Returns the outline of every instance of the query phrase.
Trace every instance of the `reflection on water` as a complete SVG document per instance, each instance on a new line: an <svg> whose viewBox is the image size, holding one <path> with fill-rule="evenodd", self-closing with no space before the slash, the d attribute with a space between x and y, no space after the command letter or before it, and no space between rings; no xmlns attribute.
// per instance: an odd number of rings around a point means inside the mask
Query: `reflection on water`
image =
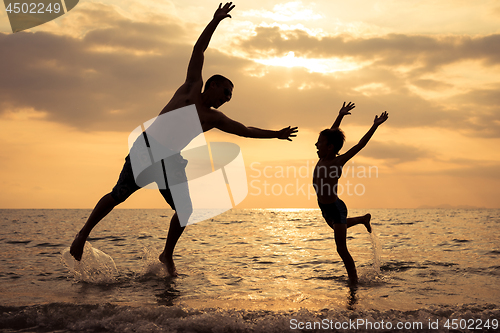
<svg viewBox="0 0 500 333"><path fill-rule="evenodd" d="M2 210L0 246L3 258L0 262L0 279L3 287L0 304L15 305L57 302L92 303L106 302L124 304L259 309L316 309L331 308L355 310L364 309L413 309L427 306L469 303L484 304L497 302L499 298L500 250L498 231L500 215L498 210L351 210L352 216L372 213L373 234L369 234L362 225L348 229L348 247L357 265L360 282L358 288L350 288L344 266L336 252L333 232L322 219L319 210L233 210L215 218L188 227L180 239L174 256L180 276L174 279L168 278L157 258L163 247L171 215L162 210L116 210L95 228L89 240L94 248L110 256L116 265L118 274L114 281L95 281L76 276L76 281L61 261L61 255L89 213L85 210Z"/></svg>

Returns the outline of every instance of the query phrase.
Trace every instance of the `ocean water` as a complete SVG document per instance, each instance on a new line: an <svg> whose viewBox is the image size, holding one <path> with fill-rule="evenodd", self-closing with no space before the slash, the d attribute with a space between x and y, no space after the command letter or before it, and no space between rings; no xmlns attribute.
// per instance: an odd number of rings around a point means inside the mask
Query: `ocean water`
<svg viewBox="0 0 500 333"><path fill-rule="evenodd" d="M349 286L345 269L335 249L333 231L325 224L318 209L256 209L229 211L212 219L188 226L177 245L174 259L181 276L169 278L157 259L163 248L172 211L166 210L115 210L92 231L82 264L68 259L67 251L76 233L85 222L91 210L0 210L0 331L5 332L235 332L387 332L392 331L447 332L499 331L500 309L500 210L430 209L390 209L350 210L350 217L372 213L373 234L369 234L361 224L348 229L348 247L357 265L360 284L355 289Z"/></svg>

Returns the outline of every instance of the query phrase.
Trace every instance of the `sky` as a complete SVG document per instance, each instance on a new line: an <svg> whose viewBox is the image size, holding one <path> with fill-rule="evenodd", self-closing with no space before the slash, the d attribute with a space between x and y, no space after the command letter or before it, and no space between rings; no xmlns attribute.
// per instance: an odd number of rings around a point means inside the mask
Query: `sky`
<svg viewBox="0 0 500 333"><path fill-rule="evenodd" d="M240 146L247 172L248 196L237 208L318 208L311 183L312 171L317 160L315 144L320 130L330 127L344 101L353 101L357 107L341 123L347 138L343 151L356 144L370 127L376 114L387 111L390 119L380 127L366 147L348 164L340 181L339 194L349 208L500 207L500 23L500 3L496 1L448 0L416 1L385 0L379 1L357 0L279 1L236 1L231 16L220 23L205 54L204 79L216 73L229 77L235 85L232 100L219 109L228 116L248 126L277 130L287 126L299 126L298 136L291 142L285 140L241 138L215 130L205 133L206 140L234 142ZM83 1L66 14L41 26L13 34L4 6L0 7L0 208L90 208L115 185L128 150L127 137L135 128L158 114L185 79L187 64L194 44L218 6L218 2L185 0L139 1ZM118 207L125 208L168 208L157 190L142 189Z"/></svg>

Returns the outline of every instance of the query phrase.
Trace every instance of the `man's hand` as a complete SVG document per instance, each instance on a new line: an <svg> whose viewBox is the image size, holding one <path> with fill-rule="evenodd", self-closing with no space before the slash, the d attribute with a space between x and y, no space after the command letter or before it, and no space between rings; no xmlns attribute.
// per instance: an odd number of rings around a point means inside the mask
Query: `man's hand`
<svg viewBox="0 0 500 333"><path fill-rule="evenodd" d="M374 123L374 125L378 126L385 122L388 119L388 115L387 111L385 111L379 116L375 116Z"/></svg>
<svg viewBox="0 0 500 333"><path fill-rule="evenodd" d="M342 107L339 112L339 115L343 116L352 114L349 111L356 107L355 106L354 103L350 102L346 106L345 102L344 102Z"/></svg>
<svg viewBox="0 0 500 333"><path fill-rule="evenodd" d="M220 21L228 17L231 18L231 17L228 13L236 6L231 4L233 3L231 2L227 2L222 8L222 3L220 3L219 7L214 14L214 20L216 20Z"/></svg>
<svg viewBox="0 0 500 333"><path fill-rule="evenodd" d="M291 137L296 137L296 133L298 132L298 127L293 127L292 129L289 125L288 127L281 129L278 133L278 139L285 139L289 141L292 141Z"/></svg>

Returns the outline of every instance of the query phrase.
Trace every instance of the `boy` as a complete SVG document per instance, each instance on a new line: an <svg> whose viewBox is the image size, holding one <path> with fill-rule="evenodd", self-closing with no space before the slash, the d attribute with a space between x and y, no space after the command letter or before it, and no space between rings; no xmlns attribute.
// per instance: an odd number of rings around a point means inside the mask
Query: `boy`
<svg viewBox="0 0 500 333"><path fill-rule="evenodd" d="M341 176L343 166L366 145L378 127L388 119L388 113L384 111L380 116L376 116L372 126L359 142L359 143L343 154L339 155L339 152L342 147L345 140L344 133L338 128L344 116L352 113L348 112L355 107L354 103L349 102L346 106L345 102L340 110L337 118L331 128L323 130L320 134L316 144L319 160L314 170L313 177L313 185L316 191L318 199L318 204L327 223L334 231L337 250L345 265L351 285L357 284L358 280L355 264L346 246L346 229L362 222L370 233L371 229L370 223L371 215L367 214L363 216L352 218L347 218L347 207L337 195L338 180Z"/></svg>

